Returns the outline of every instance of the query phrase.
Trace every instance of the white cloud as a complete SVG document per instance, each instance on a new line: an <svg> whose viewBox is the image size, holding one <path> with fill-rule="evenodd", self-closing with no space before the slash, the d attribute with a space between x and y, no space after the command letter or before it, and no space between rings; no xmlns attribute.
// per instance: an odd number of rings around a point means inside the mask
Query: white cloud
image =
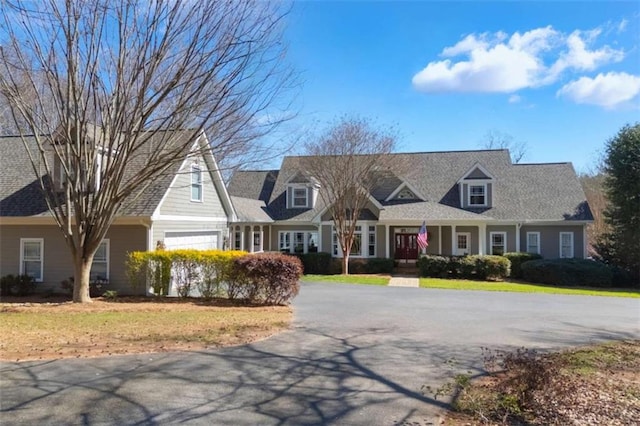
<svg viewBox="0 0 640 426"><path fill-rule="evenodd" d="M563 86L557 93L557 97L565 97L577 103L584 104L598 105L609 109L619 106L631 100L640 94L640 76L633 75L623 72L610 72L605 74L601 73L594 78L586 77L582 77Z"/></svg>
<svg viewBox="0 0 640 426"><path fill-rule="evenodd" d="M614 49L606 45L595 49L590 47L597 39L600 34L600 29L588 31L575 31L568 35L547 26L521 33L517 32L510 36L502 32L494 33L470 34L454 45L443 49L441 55L445 59L429 62L426 67L414 75L412 82L416 89L426 92L488 92L509 93L525 88L532 88L555 83L564 72L592 70L606 64L623 60L624 51ZM459 60L454 60L460 56L464 57Z"/></svg>
<svg viewBox="0 0 640 426"><path fill-rule="evenodd" d="M617 27L618 34L619 33L621 33L625 31L627 27L628 23L628 20L626 19L622 19L619 23Z"/></svg>
<svg viewBox="0 0 640 426"><path fill-rule="evenodd" d="M521 102L522 99L521 96L517 95L518 94L513 94L508 98L508 102L511 104L513 104Z"/></svg>

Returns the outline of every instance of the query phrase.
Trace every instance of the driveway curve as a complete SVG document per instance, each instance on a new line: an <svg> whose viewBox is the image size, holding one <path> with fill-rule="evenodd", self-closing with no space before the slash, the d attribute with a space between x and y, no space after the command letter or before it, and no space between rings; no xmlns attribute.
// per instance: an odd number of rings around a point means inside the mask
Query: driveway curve
<svg viewBox="0 0 640 426"><path fill-rule="evenodd" d="M314 283L303 283L301 293L294 303L295 312L292 330L254 344L216 350L18 363L0 363L0 421L3 425L20 424L108 424L305 425L328 424L353 425L434 425L446 403L421 392L424 385L438 387L456 371L481 372L481 347L504 348L524 346L551 349L615 339L640 338L640 300L620 298L421 289Z"/></svg>

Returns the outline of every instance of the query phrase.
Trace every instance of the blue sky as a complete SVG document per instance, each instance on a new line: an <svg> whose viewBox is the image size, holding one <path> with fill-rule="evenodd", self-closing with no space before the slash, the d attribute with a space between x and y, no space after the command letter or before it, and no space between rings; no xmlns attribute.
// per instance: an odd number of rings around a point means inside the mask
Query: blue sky
<svg viewBox="0 0 640 426"><path fill-rule="evenodd" d="M300 112L295 122L302 127L316 127L344 114L356 114L372 118L382 125L396 126L400 133L399 152L478 149L488 131L504 132L527 144L528 150L523 162L548 162L571 161L579 172L594 165L607 140L625 124L640 121L640 2L441 2L305 1L294 3L286 34L289 45L289 59L301 75Z"/></svg>

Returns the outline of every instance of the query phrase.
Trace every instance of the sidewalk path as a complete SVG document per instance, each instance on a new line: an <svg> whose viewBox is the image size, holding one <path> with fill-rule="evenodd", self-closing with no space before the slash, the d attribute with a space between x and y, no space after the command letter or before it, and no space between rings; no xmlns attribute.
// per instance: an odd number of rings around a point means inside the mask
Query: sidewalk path
<svg viewBox="0 0 640 426"><path fill-rule="evenodd" d="M411 276L401 275L396 276L392 276L387 286L396 287L410 287L419 288L419 279L415 277Z"/></svg>

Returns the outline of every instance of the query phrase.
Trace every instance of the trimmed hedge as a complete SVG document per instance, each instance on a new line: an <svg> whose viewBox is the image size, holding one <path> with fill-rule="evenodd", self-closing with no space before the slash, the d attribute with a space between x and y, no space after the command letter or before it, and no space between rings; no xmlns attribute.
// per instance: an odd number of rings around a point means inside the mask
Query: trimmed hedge
<svg viewBox="0 0 640 426"><path fill-rule="evenodd" d="M525 262L521 266L523 278L527 281L532 282L560 286L610 287L612 287L613 279L614 274L611 268L606 265L591 260L577 259L542 259Z"/></svg>
<svg viewBox="0 0 640 426"><path fill-rule="evenodd" d="M484 280L489 279L503 279L509 276L510 268L510 262L507 258L500 256L494 256L490 255L486 256L475 255L462 257L450 256L440 256L426 255L420 257L416 263L422 277L450 278L459 278Z"/></svg>
<svg viewBox="0 0 640 426"><path fill-rule="evenodd" d="M522 273L521 266L523 263L528 261L542 259L541 255L537 254L522 252L508 252L503 254L504 257L508 259L511 263L511 277L516 278L522 278Z"/></svg>
<svg viewBox="0 0 640 426"><path fill-rule="evenodd" d="M234 300L242 300L248 303L281 304L285 303L298 294L299 288L298 281L302 273L302 263L297 257L275 253L248 254L242 251L200 250L159 250L151 252L134 252L129 254L127 265L127 274L133 287L147 286L157 296L167 296L173 278L179 297L192 297L196 289L201 297L208 299L219 297L224 297Z"/></svg>
<svg viewBox="0 0 640 426"><path fill-rule="evenodd" d="M234 260L234 277L229 284L236 287L234 293L235 298L243 299L250 303L259 303L280 305L288 302L299 293L299 280L303 271L302 261L297 257L278 253L261 253L239 257Z"/></svg>
<svg viewBox="0 0 640 426"><path fill-rule="evenodd" d="M312 252L314 253L299 254L295 254L302 262L303 268L305 274L329 274L332 269L332 265L333 259L330 253L324 252Z"/></svg>

